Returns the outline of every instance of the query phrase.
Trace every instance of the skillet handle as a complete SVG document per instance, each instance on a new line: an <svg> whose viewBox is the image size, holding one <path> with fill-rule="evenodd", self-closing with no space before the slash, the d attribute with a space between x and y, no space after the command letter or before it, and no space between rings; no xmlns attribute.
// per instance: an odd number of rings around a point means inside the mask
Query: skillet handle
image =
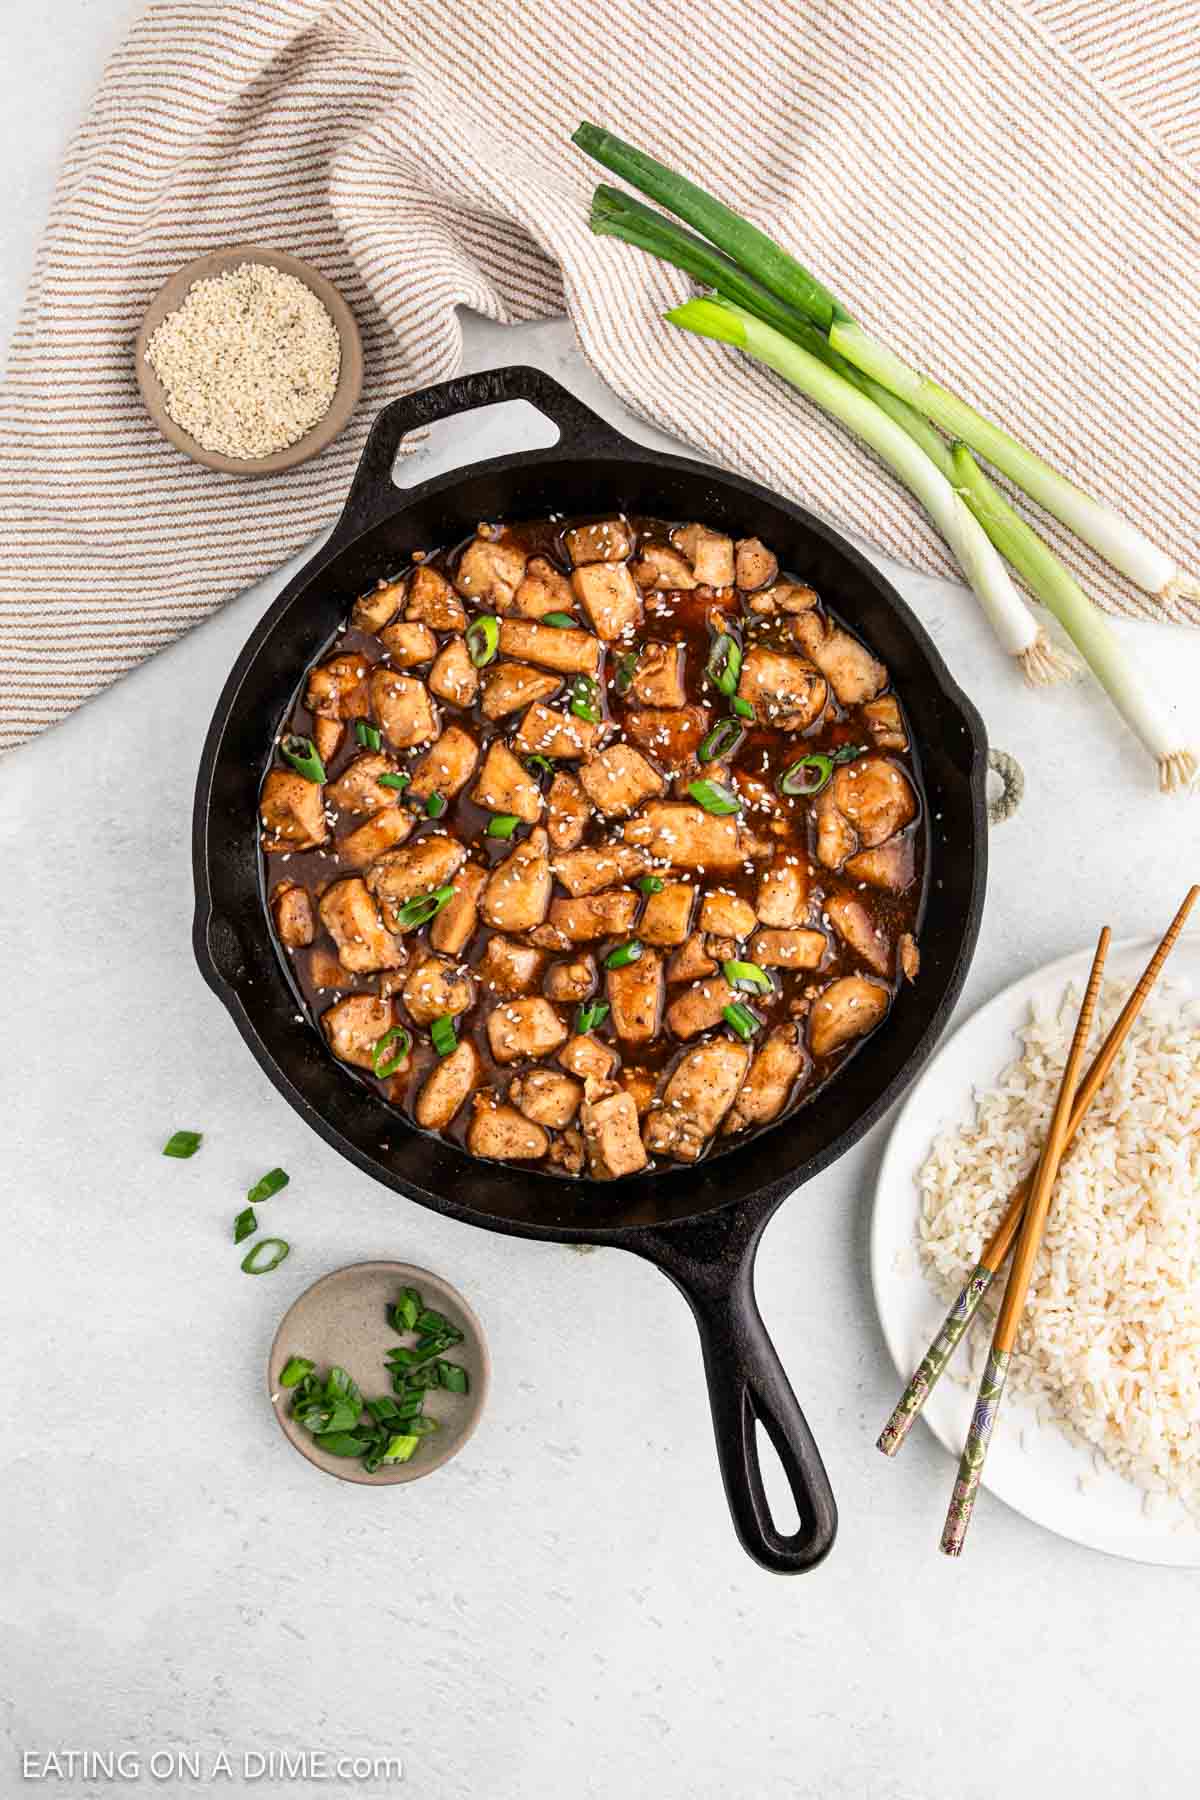
<svg viewBox="0 0 1200 1800"><path fill-rule="evenodd" d="M629 447L630 441L545 373L532 367L517 365L465 375L407 394L384 407L373 423L344 508L332 535L339 540L355 536L395 510L399 494L391 475L402 440L412 432L458 414L509 401L525 400L560 428L560 440L551 450L531 453L544 456L604 454Z"/></svg>

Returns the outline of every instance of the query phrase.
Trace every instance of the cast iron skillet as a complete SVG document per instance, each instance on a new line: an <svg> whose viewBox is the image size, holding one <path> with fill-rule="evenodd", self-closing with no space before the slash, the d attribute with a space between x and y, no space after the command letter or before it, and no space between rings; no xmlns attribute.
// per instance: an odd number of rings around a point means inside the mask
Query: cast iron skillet
<svg viewBox="0 0 1200 1800"><path fill-rule="evenodd" d="M376 419L342 514L329 539L268 610L240 655L218 702L201 763L194 811L195 951L201 969L266 1073L304 1120L349 1159L398 1192L465 1222L521 1236L618 1245L659 1265L686 1295L699 1328L724 1483L738 1535L750 1555L774 1572L800 1572L816 1566L834 1541L837 1509L820 1456L756 1306L751 1273L759 1237L778 1204L860 1138L919 1072L947 1021L975 947L986 883L985 733L978 715L951 679L929 638L886 579L827 525L747 480L631 443L539 371L516 367L454 380L393 402ZM902 990L888 1019L817 1100L772 1130L699 1164L605 1185L479 1162L444 1141L419 1133L330 1057L315 1032L296 1023L297 1004L268 930L260 889L256 796L275 733L303 674L361 591L421 549L461 540L482 520L618 511L702 521L738 535L758 535L833 606L887 663L908 710L925 781L928 879L918 983ZM466 410L518 398L531 402L560 428L556 447L495 458L403 491L390 478L400 441L412 430ZM799 1530L784 1536L771 1519L758 1459L755 1423L761 1422L782 1461L798 1508Z"/></svg>

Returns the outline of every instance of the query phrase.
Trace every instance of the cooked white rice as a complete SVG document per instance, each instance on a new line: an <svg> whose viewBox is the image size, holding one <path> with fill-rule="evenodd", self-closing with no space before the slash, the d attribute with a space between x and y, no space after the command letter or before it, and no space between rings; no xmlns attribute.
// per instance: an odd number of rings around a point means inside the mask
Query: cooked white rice
<svg viewBox="0 0 1200 1800"><path fill-rule="evenodd" d="M1061 1167L1008 1382L1145 1492L1148 1512L1177 1499L1200 1525L1200 1006L1162 989L1143 1011ZM921 1196L920 1247L925 1272L946 1299L957 1294L1005 1209L1011 1189L1030 1169L1049 1124L1079 1006L1079 994L1070 992L1035 1015L1022 1034L1024 1049L987 1092L977 1093L975 1119L938 1137L919 1177ZM1129 989L1108 983L1085 1058L1085 1069L1119 1011ZM977 1354L986 1346L983 1325L972 1334ZM984 1305L999 1304L1003 1276Z"/></svg>

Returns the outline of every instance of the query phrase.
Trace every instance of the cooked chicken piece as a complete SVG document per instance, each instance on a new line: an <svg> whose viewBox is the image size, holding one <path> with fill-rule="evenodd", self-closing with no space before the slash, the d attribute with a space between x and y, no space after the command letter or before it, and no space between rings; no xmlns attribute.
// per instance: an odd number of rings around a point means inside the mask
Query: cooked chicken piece
<svg viewBox="0 0 1200 1800"><path fill-rule="evenodd" d="M427 565L419 565L409 577L405 614L407 620L423 623L436 631L461 632L465 630L467 621L465 610L446 578L437 570Z"/></svg>
<svg viewBox="0 0 1200 1800"><path fill-rule="evenodd" d="M729 1135L750 1126L768 1124L782 1113L807 1060L801 1040L801 1030L795 1022L774 1026L755 1054L749 1072L723 1127L724 1134Z"/></svg>
<svg viewBox="0 0 1200 1800"><path fill-rule="evenodd" d="M547 825L550 842L557 852L574 850L582 841L590 814L590 807L576 777L567 771L558 771L554 776L547 797Z"/></svg>
<svg viewBox="0 0 1200 1800"><path fill-rule="evenodd" d="M488 993L507 998L529 994L536 988L541 978L546 959L545 952L535 947L517 942L501 935L490 936L475 972L483 989Z"/></svg>
<svg viewBox="0 0 1200 1800"><path fill-rule="evenodd" d="M758 922L755 909L746 901L723 889L717 889L706 894L702 902L698 922L700 931L739 940L749 937Z"/></svg>
<svg viewBox="0 0 1200 1800"><path fill-rule="evenodd" d="M429 942L435 950L452 957L459 956L474 935L478 919L478 898L488 877L488 869L468 861L453 878L454 895L429 925Z"/></svg>
<svg viewBox="0 0 1200 1800"><path fill-rule="evenodd" d="M724 938L708 933L703 939L704 947L708 955L717 963L737 959L740 954L738 941L731 938Z"/></svg>
<svg viewBox="0 0 1200 1800"><path fill-rule="evenodd" d="M356 600L351 615L351 624L363 632L380 633L395 616L404 598L406 582L402 579L390 582L381 581L373 588Z"/></svg>
<svg viewBox="0 0 1200 1800"><path fill-rule="evenodd" d="M640 592L627 565L623 563L595 562L576 569L571 578L574 591L599 638L612 643L631 631L641 617L642 605Z"/></svg>
<svg viewBox="0 0 1200 1800"><path fill-rule="evenodd" d="M341 746L346 730L345 724L337 720L316 716L313 721L312 740L318 755L327 768Z"/></svg>
<svg viewBox="0 0 1200 1800"><path fill-rule="evenodd" d="M407 748L429 741L437 735L438 725L436 715L426 687L420 680L385 668L376 668L370 679L371 699L374 715L379 721L385 737L397 748Z"/></svg>
<svg viewBox="0 0 1200 1800"><path fill-rule="evenodd" d="M878 846L913 820L917 810L916 798L907 777L898 766L882 757L871 755L843 765L836 770L828 790L835 805L856 833L859 846L867 848Z"/></svg>
<svg viewBox="0 0 1200 1800"><path fill-rule="evenodd" d="M389 999L385 1000L370 994L357 994L345 998L328 1009L321 1015L321 1024L332 1053L339 1059L373 1072L375 1047L380 1037L396 1023L394 1003Z"/></svg>
<svg viewBox="0 0 1200 1800"><path fill-rule="evenodd" d="M364 751L353 758L336 781L327 786L327 803L339 811L363 815L375 813L383 809L396 807L400 796L396 788L380 785L379 776L398 774L398 765L392 757L380 751Z"/></svg>
<svg viewBox="0 0 1200 1800"><path fill-rule="evenodd" d="M358 974L399 967L406 955L385 926L375 902L361 878L352 876L338 879L326 889L318 905L321 921L337 946L339 959L346 970Z"/></svg>
<svg viewBox="0 0 1200 1800"><path fill-rule="evenodd" d="M606 937L623 935L631 929L637 911L639 900L637 893L626 889L614 889L594 895L575 899L554 899L549 906L549 922L569 943L586 942Z"/></svg>
<svg viewBox="0 0 1200 1800"><path fill-rule="evenodd" d="M695 869L712 874L741 867L745 853L740 843L736 815L715 815L707 813L698 805L673 802L651 801L622 827L624 840L644 848L656 859L682 869Z"/></svg>
<svg viewBox="0 0 1200 1800"><path fill-rule="evenodd" d="M492 870L480 900L480 911L486 923L499 930L516 933L529 930L541 924L547 915L553 883L547 852L548 840L544 830L535 829L526 840L518 844L510 855Z"/></svg>
<svg viewBox="0 0 1200 1800"><path fill-rule="evenodd" d="M540 996L503 1001L488 1014L486 1028L493 1057L497 1063L504 1064L523 1058L538 1059L550 1055L566 1042L569 1034L552 1004Z"/></svg>
<svg viewBox="0 0 1200 1800"><path fill-rule="evenodd" d="M583 1094L581 1084L565 1074L546 1068L535 1068L514 1077L509 1088L509 1098L527 1118L545 1127L561 1129L569 1125L577 1113Z"/></svg>
<svg viewBox="0 0 1200 1800"><path fill-rule="evenodd" d="M670 958L667 966L666 977L668 984L697 980L714 973L718 965L708 953L704 936L699 933L694 933L686 939Z"/></svg>
<svg viewBox="0 0 1200 1800"><path fill-rule="evenodd" d="M779 582L752 595L749 601L749 607L752 612L765 615L772 615L778 612L796 614L807 611L818 604L818 594L808 585L785 582Z"/></svg>
<svg viewBox="0 0 1200 1800"><path fill-rule="evenodd" d="M485 717L494 720L520 710L534 701L543 701L556 695L562 687L562 678L520 663L504 661L493 664L484 671L482 710Z"/></svg>
<svg viewBox="0 0 1200 1800"><path fill-rule="evenodd" d="M640 1120L649 1111L657 1091L657 1078L651 1071L623 1066L617 1077L620 1084L632 1097Z"/></svg>
<svg viewBox="0 0 1200 1800"><path fill-rule="evenodd" d="M503 741L497 737L489 746L470 796L476 803L494 813L513 815L527 823L536 824L541 816L543 804L541 792L536 782Z"/></svg>
<svg viewBox="0 0 1200 1800"><path fill-rule="evenodd" d="M751 1059L749 1046L720 1036L685 1053L666 1083L659 1106L648 1114L645 1127L645 1142L650 1151L692 1161L698 1159L735 1101Z"/></svg>
<svg viewBox="0 0 1200 1800"><path fill-rule="evenodd" d="M368 709L365 683L372 667L360 652L345 652L310 670L303 703L312 715L338 720L351 719L365 715Z"/></svg>
<svg viewBox="0 0 1200 1800"><path fill-rule="evenodd" d="M373 814L366 822L336 841L337 855L357 868L365 868L388 850L404 842L414 828L415 818L392 802Z"/></svg>
<svg viewBox="0 0 1200 1800"><path fill-rule="evenodd" d="M410 899L430 893L449 882L466 859L466 850L458 840L444 835L433 834L422 837L416 843L384 853L367 869L365 884L388 913L399 908Z"/></svg>
<svg viewBox="0 0 1200 1800"><path fill-rule="evenodd" d="M381 633L381 641L388 652L392 666L399 671L431 662L437 654L437 637L428 626L418 622L398 621Z"/></svg>
<svg viewBox="0 0 1200 1800"><path fill-rule="evenodd" d="M462 553L454 579L459 593L476 602L488 602L499 612L509 612L526 570L526 554L513 544L481 537L477 537Z"/></svg>
<svg viewBox="0 0 1200 1800"><path fill-rule="evenodd" d="M417 1025L428 1026L436 1019L445 1016L456 1017L471 1009L475 996L474 983L469 975L459 971L454 962L432 955L416 963L405 981L403 992L404 1003L410 1016Z"/></svg>
<svg viewBox="0 0 1200 1800"><path fill-rule="evenodd" d="M292 881L284 881L277 885L271 897L271 909L276 931L282 944L289 949L311 945L315 934L315 920L311 898L306 888Z"/></svg>
<svg viewBox="0 0 1200 1800"><path fill-rule="evenodd" d="M514 1107L498 1103L494 1091L489 1089L475 1096L472 1116L466 1139L467 1147L471 1154L486 1159L523 1161L540 1159L547 1154L551 1141L543 1128L527 1118Z"/></svg>
<svg viewBox="0 0 1200 1800"><path fill-rule="evenodd" d="M693 763L700 743L707 733L710 723L710 714L703 706L693 704L674 709L658 708L628 712L623 721L626 735L659 764L670 770L682 769Z"/></svg>
<svg viewBox="0 0 1200 1800"><path fill-rule="evenodd" d="M786 731L805 731L820 718L828 702L828 685L824 678L803 659L756 646L745 654L738 685L739 697L753 705L757 722Z"/></svg>
<svg viewBox="0 0 1200 1800"><path fill-rule="evenodd" d="M810 611L799 615L793 620L792 631L810 658L828 679L839 702L845 706L856 705L874 698L888 682L888 671L861 643L823 614Z"/></svg>
<svg viewBox="0 0 1200 1800"><path fill-rule="evenodd" d="M906 932L901 935L898 944L898 958L900 969L910 984L915 982L919 973L920 963L920 953L915 939L911 933Z"/></svg>
<svg viewBox="0 0 1200 1800"><path fill-rule="evenodd" d="M591 846L554 857L551 866L556 877L572 897L586 896L631 880L645 873L649 866L649 860L644 851L620 842Z"/></svg>
<svg viewBox="0 0 1200 1800"><path fill-rule="evenodd" d="M568 960L553 963L547 972L543 988L550 999L564 1003L580 1002L586 999L595 991L598 980L597 968L593 957L586 954Z"/></svg>
<svg viewBox="0 0 1200 1800"><path fill-rule="evenodd" d="M571 1038L559 1053L557 1060L562 1065L583 1080L606 1080L618 1062L617 1051L590 1034L577 1034Z"/></svg>
<svg viewBox="0 0 1200 1800"><path fill-rule="evenodd" d="M615 517L568 529L564 539L572 562L576 566L601 562L622 562L631 555L634 547L633 534L624 518Z"/></svg>
<svg viewBox="0 0 1200 1800"><path fill-rule="evenodd" d="M656 951L646 949L636 961L606 972L606 996L611 1008L612 1025L622 1042L637 1043L650 1042L660 1033L665 993L662 959Z"/></svg>
<svg viewBox="0 0 1200 1800"><path fill-rule="evenodd" d="M809 864L802 851L778 851L769 866L759 873L756 895L756 911L760 922L765 925L788 928L804 924L808 918Z"/></svg>
<svg viewBox="0 0 1200 1800"><path fill-rule="evenodd" d="M596 811L606 818L628 817L645 799L663 794L667 788L664 779L640 753L627 744L617 742L584 763L579 772L579 780Z"/></svg>
<svg viewBox="0 0 1200 1800"><path fill-rule="evenodd" d="M683 592L690 591L698 585L690 566L679 552L667 546L651 543L644 546L639 560L631 566L634 576L640 588Z"/></svg>
<svg viewBox="0 0 1200 1800"><path fill-rule="evenodd" d="M472 661L463 636L453 636L439 653L427 677L429 690L439 699L458 708L466 708L474 704L479 688L480 674Z"/></svg>
<svg viewBox="0 0 1200 1800"><path fill-rule="evenodd" d="M569 713L564 713L535 702L528 709L513 740L514 749L524 756L539 754L556 760L575 761L591 754L601 734L600 726Z"/></svg>
<svg viewBox="0 0 1200 1800"><path fill-rule="evenodd" d="M738 588L744 591L756 590L775 582L778 575L778 558L756 537L739 540L736 545L735 564L735 581Z"/></svg>
<svg viewBox="0 0 1200 1800"><path fill-rule="evenodd" d="M562 612L572 615L575 607L575 597L568 578L559 572L547 558L535 557L528 562L525 576L515 592L512 610L522 618L539 619L549 612Z"/></svg>
<svg viewBox="0 0 1200 1800"><path fill-rule="evenodd" d="M892 945L882 929L876 925L866 907L856 898L846 895L835 895L825 900L824 911L829 921L842 940L877 974L888 976L892 968Z"/></svg>
<svg viewBox="0 0 1200 1800"><path fill-rule="evenodd" d="M637 1110L632 1096L624 1090L606 1090L607 1083L596 1083L581 1107L580 1119L587 1153L589 1171L593 1179L608 1180L635 1173L646 1167L648 1159L640 1134Z"/></svg>
<svg viewBox="0 0 1200 1800"><path fill-rule="evenodd" d="M863 715L867 721L870 735L877 748L907 751L909 742L898 701L891 695L884 695L861 706Z"/></svg>
<svg viewBox="0 0 1200 1800"><path fill-rule="evenodd" d="M417 1124L428 1130L446 1130L479 1080L480 1068L478 1053L469 1039L463 1037L449 1055L435 1062L417 1097L414 1111Z"/></svg>
<svg viewBox="0 0 1200 1800"><path fill-rule="evenodd" d="M309 849L324 843L329 835L324 808L324 791L321 785L291 770L272 768L265 777L260 799L260 815L263 826L270 835L263 841L266 850Z"/></svg>
<svg viewBox="0 0 1200 1800"><path fill-rule="evenodd" d="M713 976L695 983L684 990L669 1006L666 1016L668 1028L679 1038L687 1039L721 1022L724 1008L736 1001L737 995L723 976Z"/></svg>
<svg viewBox="0 0 1200 1800"><path fill-rule="evenodd" d="M460 726L452 724L446 727L427 752L413 765L406 797L424 801L436 792L448 799L457 794L473 776L478 758L478 746L473 736Z"/></svg>
<svg viewBox="0 0 1200 1800"><path fill-rule="evenodd" d="M896 836L877 847L859 852L846 860L843 872L856 881L894 893L903 892L911 883L914 877L914 849L911 839L906 836Z"/></svg>
<svg viewBox="0 0 1200 1800"><path fill-rule="evenodd" d="M696 889L688 882L667 882L660 891L652 894L647 898L638 927L638 936L644 943L661 946L678 946L687 938Z"/></svg>
<svg viewBox="0 0 1200 1800"><path fill-rule="evenodd" d="M568 1174L575 1175L581 1174L584 1166L584 1141L581 1133L576 1128L569 1128L552 1136L548 1159L550 1163Z"/></svg>
<svg viewBox="0 0 1200 1800"><path fill-rule="evenodd" d="M581 629L559 627L520 619L505 619L500 622L499 649L504 656L554 670L559 673L598 675L603 655L603 645L598 638Z"/></svg>
<svg viewBox="0 0 1200 1800"><path fill-rule="evenodd" d="M682 708L687 700L685 681L685 646L681 643L647 642L639 651L631 685L631 697L642 706L650 708Z"/></svg>
<svg viewBox="0 0 1200 1800"><path fill-rule="evenodd" d="M732 587L735 580L735 564L733 540L729 536L716 532L701 524L692 523L672 531L672 542L689 561L697 584L718 589Z"/></svg>
<svg viewBox="0 0 1200 1800"><path fill-rule="evenodd" d="M827 787L817 799L815 808L817 828L817 856L823 865L835 871L840 869L848 856L856 849L857 839L853 829L838 808L831 787Z"/></svg>
<svg viewBox="0 0 1200 1800"><path fill-rule="evenodd" d="M308 959L308 979L317 992L337 991L346 985L346 972L337 954L319 943L310 952ZM381 996L383 992L383 982L391 978L385 974L380 981Z"/></svg>
<svg viewBox="0 0 1200 1800"><path fill-rule="evenodd" d="M826 1056L849 1041L872 1031L887 1013L889 1002L889 990L873 980L859 976L847 976L834 981L813 1003L809 1016L809 1044L814 1056Z"/></svg>
<svg viewBox="0 0 1200 1800"><path fill-rule="evenodd" d="M827 946L827 940L821 931L813 929L795 929L763 928L756 932L750 942L750 958L764 968L772 967L814 969L820 965Z"/></svg>

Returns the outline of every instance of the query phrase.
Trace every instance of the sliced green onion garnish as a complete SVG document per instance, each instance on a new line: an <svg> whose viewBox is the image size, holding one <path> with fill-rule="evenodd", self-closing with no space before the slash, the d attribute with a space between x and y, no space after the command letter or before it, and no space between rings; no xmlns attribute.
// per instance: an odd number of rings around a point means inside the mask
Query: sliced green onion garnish
<svg viewBox="0 0 1200 1800"><path fill-rule="evenodd" d="M436 791L430 794L425 804L425 811L427 816L433 820L442 817L447 810L448 803L444 796Z"/></svg>
<svg viewBox="0 0 1200 1800"><path fill-rule="evenodd" d="M848 763L867 753L869 746L862 744L851 744L842 746L830 752L833 763L837 765Z"/></svg>
<svg viewBox="0 0 1200 1800"><path fill-rule="evenodd" d="M723 1018L743 1041L749 1041L760 1027L761 1022L749 1007L741 1002L733 1002L723 1008Z"/></svg>
<svg viewBox="0 0 1200 1800"><path fill-rule="evenodd" d="M252 1275L259 1275L273 1271L290 1253L290 1245L284 1240L277 1238L262 1238L253 1246L241 1263L242 1271ZM261 1260L265 1254L268 1260Z"/></svg>
<svg viewBox="0 0 1200 1800"><path fill-rule="evenodd" d="M315 1369L315 1363L309 1359L292 1356L286 1363L279 1377L280 1387L291 1388L296 1386Z"/></svg>
<svg viewBox="0 0 1200 1800"><path fill-rule="evenodd" d="M290 733L282 739L279 747L282 755L305 778L315 783L324 783L326 776L325 768L311 739Z"/></svg>
<svg viewBox="0 0 1200 1800"><path fill-rule="evenodd" d="M768 993L773 992L773 985L770 978L760 966L753 962L731 959L723 962L722 967L726 979L731 985L745 987L759 992Z"/></svg>
<svg viewBox="0 0 1200 1800"><path fill-rule="evenodd" d="M570 710L576 716L593 723L599 722L601 716L597 683L591 676L581 674L575 678L571 691Z"/></svg>
<svg viewBox="0 0 1200 1800"><path fill-rule="evenodd" d="M422 1309L421 1297L418 1291L410 1287L402 1289L398 1298L391 1309L391 1319L394 1329L400 1332L406 1332L413 1329Z"/></svg>
<svg viewBox="0 0 1200 1800"><path fill-rule="evenodd" d="M613 949L605 958L604 965L607 969L614 970L627 966L639 960L643 953L644 946L638 939L631 939Z"/></svg>
<svg viewBox="0 0 1200 1800"><path fill-rule="evenodd" d="M188 1159L196 1153L201 1144L203 1134L197 1131L187 1130L180 1130L173 1133L163 1148L162 1154L176 1159Z"/></svg>
<svg viewBox="0 0 1200 1800"><path fill-rule="evenodd" d="M731 696L736 692L742 664L742 650L736 639L726 631L716 637L705 672L723 695Z"/></svg>
<svg viewBox="0 0 1200 1800"><path fill-rule="evenodd" d="M789 796L811 797L821 792L832 777L834 760L830 755L814 752L803 757L786 769L778 783L780 793Z"/></svg>
<svg viewBox="0 0 1200 1800"><path fill-rule="evenodd" d="M745 739L745 730L734 717L720 720L701 742L698 751L699 760L703 763L719 761L734 754Z"/></svg>
<svg viewBox="0 0 1200 1800"><path fill-rule="evenodd" d="M411 1459L419 1445L421 1439L416 1435L406 1434L391 1437L382 1459L384 1464L397 1464L406 1462Z"/></svg>
<svg viewBox="0 0 1200 1800"><path fill-rule="evenodd" d="M258 1228L257 1218L252 1206L247 1206L235 1217L233 1235L235 1244L239 1243L256 1232Z"/></svg>
<svg viewBox="0 0 1200 1800"><path fill-rule="evenodd" d="M405 1063L411 1051L411 1037L409 1032L401 1026L393 1026L376 1041L373 1048L373 1069L376 1076L383 1079L395 1074Z"/></svg>
<svg viewBox="0 0 1200 1800"><path fill-rule="evenodd" d="M457 1038L454 1018L449 1015L444 1015L433 1021L430 1030L431 1041L437 1054L442 1057L450 1055L457 1046Z"/></svg>
<svg viewBox="0 0 1200 1800"><path fill-rule="evenodd" d="M393 928L400 930L416 928L426 923L445 907L454 896L454 887L447 883L430 893L413 898L397 909L393 915Z"/></svg>
<svg viewBox="0 0 1200 1800"><path fill-rule="evenodd" d="M752 721L755 717L754 707L750 702L736 694L729 697L732 711L740 717Z"/></svg>
<svg viewBox="0 0 1200 1800"><path fill-rule="evenodd" d="M527 757L525 761L525 766L528 771L537 775L554 775L554 763L547 757L538 752Z"/></svg>
<svg viewBox="0 0 1200 1800"><path fill-rule="evenodd" d="M602 1022L608 1015L610 1008L607 1002L596 1000L581 1005L576 1012L575 1029L577 1034L586 1035Z"/></svg>
<svg viewBox="0 0 1200 1800"><path fill-rule="evenodd" d="M385 773L376 778L378 785L398 791L402 791L409 786L411 778L408 774L400 773Z"/></svg>
<svg viewBox="0 0 1200 1800"><path fill-rule="evenodd" d="M281 1168L275 1167L259 1180L247 1193L247 1201L249 1205L255 1205L268 1199L288 1185L290 1176Z"/></svg>
<svg viewBox="0 0 1200 1800"><path fill-rule="evenodd" d="M644 895L648 896L662 892L665 886L663 878L649 874L639 879L637 883L638 888Z"/></svg>
<svg viewBox="0 0 1200 1800"><path fill-rule="evenodd" d="M741 802L737 794L723 784L709 780L698 780L689 784L688 793L707 813L720 816L740 813Z"/></svg>
<svg viewBox="0 0 1200 1800"><path fill-rule="evenodd" d="M468 1392L469 1385L467 1371L458 1365L439 1360L436 1365L441 1386L449 1392L464 1394Z"/></svg>
<svg viewBox="0 0 1200 1800"><path fill-rule="evenodd" d="M577 621L569 614L559 611L553 611L542 615L538 622L556 628L575 628Z"/></svg>
<svg viewBox="0 0 1200 1800"><path fill-rule="evenodd" d="M499 624L497 618L491 615L481 615L474 620L466 631L465 640L471 661L478 668L484 667L496 657L499 643Z"/></svg>
<svg viewBox="0 0 1200 1800"><path fill-rule="evenodd" d="M486 835L497 838L506 839L511 838L522 821L515 815L497 814L491 818L486 828Z"/></svg>
<svg viewBox="0 0 1200 1800"><path fill-rule="evenodd" d="M360 719L355 722L355 733L357 741L361 746L377 751L382 748L382 735L380 729L364 719Z"/></svg>
<svg viewBox="0 0 1200 1800"><path fill-rule="evenodd" d="M641 653L638 648L625 653L618 659L614 673L614 685L618 694L623 695L630 691Z"/></svg>

